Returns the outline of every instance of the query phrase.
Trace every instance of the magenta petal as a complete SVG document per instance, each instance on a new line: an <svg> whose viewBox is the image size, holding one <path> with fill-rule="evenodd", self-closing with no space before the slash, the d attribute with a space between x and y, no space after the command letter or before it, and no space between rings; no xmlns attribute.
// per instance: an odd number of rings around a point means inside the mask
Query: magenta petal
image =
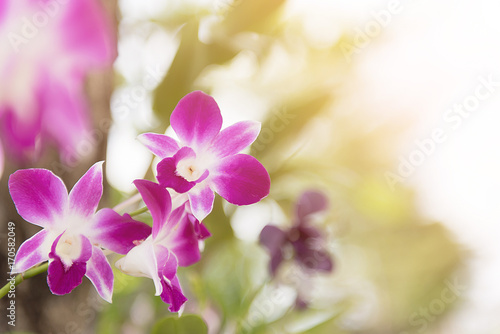
<svg viewBox="0 0 500 334"><path fill-rule="evenodd" d="M141 222L139 222L131 218L129 214L120 215L111 209L105 208L97 212L91 224L88 236L92 242L112 251L121 254L126 254L135 246L135 242L145 240L151 233L151 227Z"/></svg>
<svg viewBox="0 0 500 334"><path fill-rule="evenodd" d="M194 215L190 214L187 214L188 218L193 225L194 229L194 230L199 240L203 240L211 236L210 232L203 223L198 220Z"/></svg>
<svg viewBox="0 0 500 334"><path fill-rule="evenodd" d="M164 303L170 304L169 311L172 312L178 312L182 306L187 300L183 293L178 280L176 276L177 266L177 261L175 257L171 254L168 259L160 273L161 277L162 289L161 298Z"/></svg>
<svg viewBox="0 0 500 334"><path fill-rule="evenodd" d="M31 223L43 227L48 227L52 226L56 217L62 215L67 205L67 190L62 180L46 169L26 169L24 170L19 170L12 174L9 179L9 191L19 214L26 220Z"/></svg>
<svg viewBox="0 0 500 334"><path fill-rule="evenodd" d="M66 294L72 291L74 288L82 283L82 279L86 271L86 263L90 258L92 254L92 246L89 240L83 236L79 236L81 239L81 247L79 256L73 260L71 264L64 263L60 256L56 252L57 245L64 233L63 233L57 237L52 246L49 256L52 259L49 265L47 281L50 289L53 294L60 295Z"/></svg>
<svg viewBox="0 0 500 334"><path fill-rule="evenodd" d="M79 57L80 62L80 66L101 66L110 64L116 55L115 36L111 18L107 16L105 10L100 2L96 0L75 0L64 2L66 11L59 27L63 37L61 42L65 43L66 52L73 52L76 57Z"/></svg>
<svg viewBox="0 0 500 334"><path fill-rule="evenodd" d="M223 159L213 172L211 171L213 186L215 191L232 204L241 205L246 205L256 203L269 194L270 188L270 178L268 173L261 163L251 156L244 154L238 154L233 156L229 156Z"/></svg>
<svg viewBox="0 0 500 334"><path fill-rule="evenodd" d="M195 217L201 222L212 210L215 196L213 190L206 184L202 183L191 190L188 194L192 212Z"/></svg>
<svg viewBox="0 0 500 334"><path fill-rule="evenodd" d="M110 303L112 302L113 284L114 278L112 269L106 257L103 252L99 247L93 246L92 256L87 263L87 269L85 274L93 284L101 297L105 300Z"/></svg>
<svg viewBox="0 0 500 334"><path fill-rule="evenodd" d="M212 150L216 156L222 158L227 156L236 154L254 142L260 132L261 126L260 122L250 121L241 121L223 130L218 134L213 143Z"/></svg>
<svg viewBox="0 0 500 334"><path fill-rule="evenodd" d="M170 195L167 190L160 185L146 180L135 180L134 183L142 197L152 216L153 220L152 236L154 240L167 221L171 211L172 204Z"/></svg>
<svg viewBox="0 0 500 334"><path fill-rule="evenodd" d="M180 266L188 266L200 260L200 253L198 243L198 237L191 222L186 213L184 207L180 207L173 211L169 219L168 241L166 245L175 255Z"/></svg>
<svg viewBox="0 0 500 334"><path fill-rule="evenodd" d="M179 149L178 143L172 138L168 136L162 134L150 133L146 133L138 136L138 140L150 150L154 154L162 159L164 158L173 156Z"/></svg>
<svg viewBox="0 0 500 334"><path fill-rule="evenodd" d="M185 158L192 158L196 157L195 153L191 148L187 147L183 147L172 157L168 158L164 158L157 166L157 178L162 187L175 189L174 190L179 193L184 193L188 191L196 185L197 181L188 181L177 173L177 166L179 162ZM205 179L207 177L204 175Z"/></svg>
<svg viewBox="0 0 500 334"><path fill-rule="evenodd" d="M222 124L222 117L218 105L212 97L200 91L195 91L188 94L181 99L173 111L170 119L171 125L183 144L190 146L196 149L200 149L205 147L210 144L220 131Z"/></svg>
<svg viewBox="0 0 500 334"><path fill-rule="evenodd" d="M70 207L74 213L75 211L80 215L86 217L93 215L96 211L100 200L102 196L103 187L102 162L97 162L83 175L75 185L69 195L69 199Z"/></svg>
<svg viewBox="0 0 500 334"><path fill-rule="evenodd" d="M12 272L17 273L23 272L27 270L35 265L45 261L49 259L48 249L47 251L42 248L43 243L45 242L48 235L47 230L42 230L27 240L22 243L16 255L15 260L14 268Z"/></svg>
<svg viewBox="0 0 500 334"><path fill-rule="evenodd" d="M301 222L307 216L318 212L325 211L328 207L328 198L322 193L318 191L305 191L301 196L297 202L296 207L296 213L297 217Z"/></svg>
<svg viewBox="0 0 500 334"><path fill-rule="evenodd" d="M4 168L4 153L2 144L0 141L0 178L1 180Z"/></svg>
<svg viewBox="0 0 500 334"><path fill-rule="evenodd" d="M48 270L48 275L47 279L48 285L52 293L57 295L61 295L66 294L70 292L76 287L82 283L82 279L85 274L86 270L86 262L76 262L71 265L71 267L67 268L65 266L59 258L55 258L49 265Z"/></svg>

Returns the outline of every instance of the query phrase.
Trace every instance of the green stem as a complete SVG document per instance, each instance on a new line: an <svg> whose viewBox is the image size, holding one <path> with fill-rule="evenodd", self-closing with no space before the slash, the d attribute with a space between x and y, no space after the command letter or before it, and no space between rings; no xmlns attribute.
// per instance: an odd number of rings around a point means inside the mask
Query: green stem
<svg viewBox="0 0 500 334"><path fill-rule="evenodd" d="M23 273L19 274L15 277L15 281L14 285L16 286L25 280L47 271L48 267L48 262L44 263L28 270ZM4 297L10 290L11 285L10 281L0 289L0 299Z"/></svg>
<svg viewBox="0 0 500 334"><path fill-rule="evenodd" d="M144 208L141 208L137 210L130 213L130 217L131 216L133 217L148 211L148 208L146 207L142 207Z"/></svg>

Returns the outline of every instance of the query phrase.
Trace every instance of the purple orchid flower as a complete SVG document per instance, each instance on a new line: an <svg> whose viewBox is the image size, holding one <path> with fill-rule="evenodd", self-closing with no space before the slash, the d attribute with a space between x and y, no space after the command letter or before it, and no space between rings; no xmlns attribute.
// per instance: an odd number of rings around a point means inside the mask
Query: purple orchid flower
<svg viewBox="0 0 500 334"><path fill-rule="evenodd" d="M183 97L175 108L170 118L171 126L179 138L179 142L165 135L150 133L140 135L139 139L149 150L162 159L157 167L157 179L162 186L171 188L179 193L187 193L193 214L200 222L212 211L215 191L232 204L245 205L256 203L269 194L270 186L270 178L265 168L252 156L245 154L237 154L242 150L253 143L260 131L260 123L252 121L239 122L221 131L222 123L222 118L218 105L212 97L200 91L195 91Z"/></svg>
<svg viewBox="0 0 500 334"><path fill-rule="evenodd" d="M168 191L160 185L146 180L136 180L134 182L151 214L153 219L153 227L151 236L135 247L124 257L116 262L115 266L127 274L134 276L151 278L155 284L156 296L160 295L162 300L170 305L169 310L177 313L187 299L183 294L176 274L178 266L188 266L200 260L200 253L198 245L198 237L184 207L180 206L172 211L172 202Z"/></svg>
<svg viewBox="0 0 500 334"><path fill-rule="evenodd" d="M9 177L9 187L10 193L19 214L27 221L44 228L21 245L15 257L13 273L20 273L44 261L49 261L47 282L50 289L56 295L67 294L80 284L84 275L91 281L102 298L111 303L114 276L111 267L101 247L120 254L125 254L134 247L134 242L145 239L151 232L151 228L145 224L135 221L128 215L121 216L113 210L107 208L96 211L103 190L102 161L92 166L75 185L69 194L62 180L46 169L32 169L18 170Z"/></svg>
<svg viewBox="0 0 500 334"><path fill-rule="evenodd" d="M285 258L286 248L292 248L294 253L294 258L304 269L309 270L327 272L331 272L333 268L333 262L328 252L324 246L325 241L321 231L310 225L311 218L316 214L328 210L328 201L325 195L316 191L308 191L303 193L297 202L295 208L296 209L294 225L288 229L281 229L272 225L265 226L260 235L260 243L267 248L271 256L271 260L269 265L271 274L274 276L279 266Z"/></svg>
<svg viewBox="0 0 500 334"><path fill-rule="evenodd" d="M79 144L86 139L91 129L85 90L85 76L90 70L111 65L116 55L116 41L111 22L98 0L76 0L68 1L46 0L1 0L0 5L0 35L5 37L0 40L0 135L8 157L21 161L36 159L47 144L54 144L59 150L64 161L72 161L76 160Z"/></svg>

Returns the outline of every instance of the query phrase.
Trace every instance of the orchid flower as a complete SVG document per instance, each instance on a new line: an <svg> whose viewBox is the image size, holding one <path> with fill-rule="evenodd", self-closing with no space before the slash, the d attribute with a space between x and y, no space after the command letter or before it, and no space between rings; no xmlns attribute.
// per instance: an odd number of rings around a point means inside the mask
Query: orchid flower
<svg viewBox="0 0 500 334"><path fill-rule="evenodd" d="M70 1L46 0L37 1L27 0L1 0L0 5L0 43L0 131L0 139L3 141L7 156L22 161L36 159L47 144L54 144L59 150L64 161L74 161L78 159L79 146L83 140L90 141L89 135L91 126L85 92L85 77L89 70L110 66L116 55L115 38L110 21L99 0L74 0Z"/></svg>
<svg viewBox="0 0 500 334"><path fill-rule="evenodd" d="M150 133L140 135L139 140L153 153L162 159L157 166L157 179L162 186L170 188L179 193L187 193L193 215L201 222L213 209L214 190L230 203L238 205L244 205L256 203L269 194L270 186L270 177L265 168L252 156L238 153L248 146L253 143L260 131L260 123L252 121L239 122L221 131L222 123L222 118L218 105L212 97L200 91L195 91L182 98L172 113L170 120L171 126L179 138L179 142L165 135Z"/></svg>
<svg viewBox="0 0 500 334"><path fill-rule="evenodd" d="M136 180L134 182L151 214L153 219L152 234L144 241L135 247L124 257L116 262L115 266L127 274L134 276L151 278L155 284L156 296L160 295L162 300L170 305L169 310L176 313L187 300L183 294L176 274L178 266L188 266L196 262L201 258L198 246L198 237L184 207L180 206L172 211L172 203L168 190L153 182L145 180Z"/></svg>
<svg viewBox="0 0 500 334"><path fill-rule="evenodd" d="M0 178L1 180L4 168L4 154L3 147L1 141L0 142Z"/></svg>
<svg viewBox="0 0 500 334"><path fill-rule="evenodd" d="M333 263L331 257L326 249L324 238L320 230L311 225L312 217L316 214L326 211L328 208L328 201L324 194L316 191L308 191L303 193L297 202L295 208L295 221L293 226L288 229L282 229L273 225L269 225L265 226L260 235L260 243L267 248L271 256L271 260L269 265L271 274L274 276L279 266L285 258L287 248L293 248L294 258L304 269L318 271L331 272L333 268Z"/></svg>
<svg viewBox="0 0 500 334"><path fill-rule="evenodd" d="M103 188L102 161L92 166L75 185L69 194L62 180L46 169L32 169L18 170L9 177L9 190L19 215L27 221L44 229L22 243L15 257L13 273L22 272L44 261L49 261L47 282L52 293L59 295L68 293L81 283L84 275L91 281L102 298L111 303L114 276L111 267L101 247L117 253L124 254L134 247L134 242L145 239L151 232L151 228L145 224L135 221L128 215L121 216L113 210L105 208L95 212L102 195Z"/></svg>

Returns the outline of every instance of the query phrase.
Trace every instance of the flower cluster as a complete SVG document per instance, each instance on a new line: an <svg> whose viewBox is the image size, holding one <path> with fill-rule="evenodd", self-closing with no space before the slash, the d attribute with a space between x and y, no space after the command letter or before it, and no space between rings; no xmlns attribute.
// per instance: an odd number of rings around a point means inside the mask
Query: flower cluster
<svg viewBox="0 0 500 334"><path fill-rule="evenodd" d="M93 165L68 193L61 179L46 169L33 169L19 170L9 177L9 191L19 213L26 221L44 228L20 246L15 259L14 272L22 272L44 261L49 261L47 282L53 294L67 294L80 284L84 275L92 282L103 299L111 302L113 283L113 273L105 254L111 252L126 255L114 264L126 274L152 278L156 292L164 302L170 304L169 310L176 313L187 300L183 293L177 277L177 266L188 266L200 260L199 241L208 237L210 233L202 222L212 209L215 191L232 204L243 205L255 203L268 195L270 188L270 179L266 170L254 157L239 153L256 139L261 127L257 122L239 122L221 131L222 121L221 113L214 99L202 92L197 91L184 96L174 110L171 117L171 124L178 137L179 142L165 135L149 133L140 136L140 140L156 155L161 159L157 166L157 183L141 179L133 181L152 217L152 228L127 214L121 215L106 207L96 212L102 193L102 162Z"/></svg>
<svg viewBox="0 0 500 334"><path fill-rule="evenodd" d="M63 160L67 162L78 160L78 145L86 139L91 129L85 90L85 77L90 70L110 66L116 55L116 41L111 22L98 0L74 0L70 1L54 0L33 1L25 0L2 0L0 4L0 33L3 37L0 41L0 71L2 78L0 85L0 140L3 144L5 155L19 163L32 162L41 155L44 148L51 145L57 148ZM0 149L0 171L1 173L4 152Z"/></svg>

